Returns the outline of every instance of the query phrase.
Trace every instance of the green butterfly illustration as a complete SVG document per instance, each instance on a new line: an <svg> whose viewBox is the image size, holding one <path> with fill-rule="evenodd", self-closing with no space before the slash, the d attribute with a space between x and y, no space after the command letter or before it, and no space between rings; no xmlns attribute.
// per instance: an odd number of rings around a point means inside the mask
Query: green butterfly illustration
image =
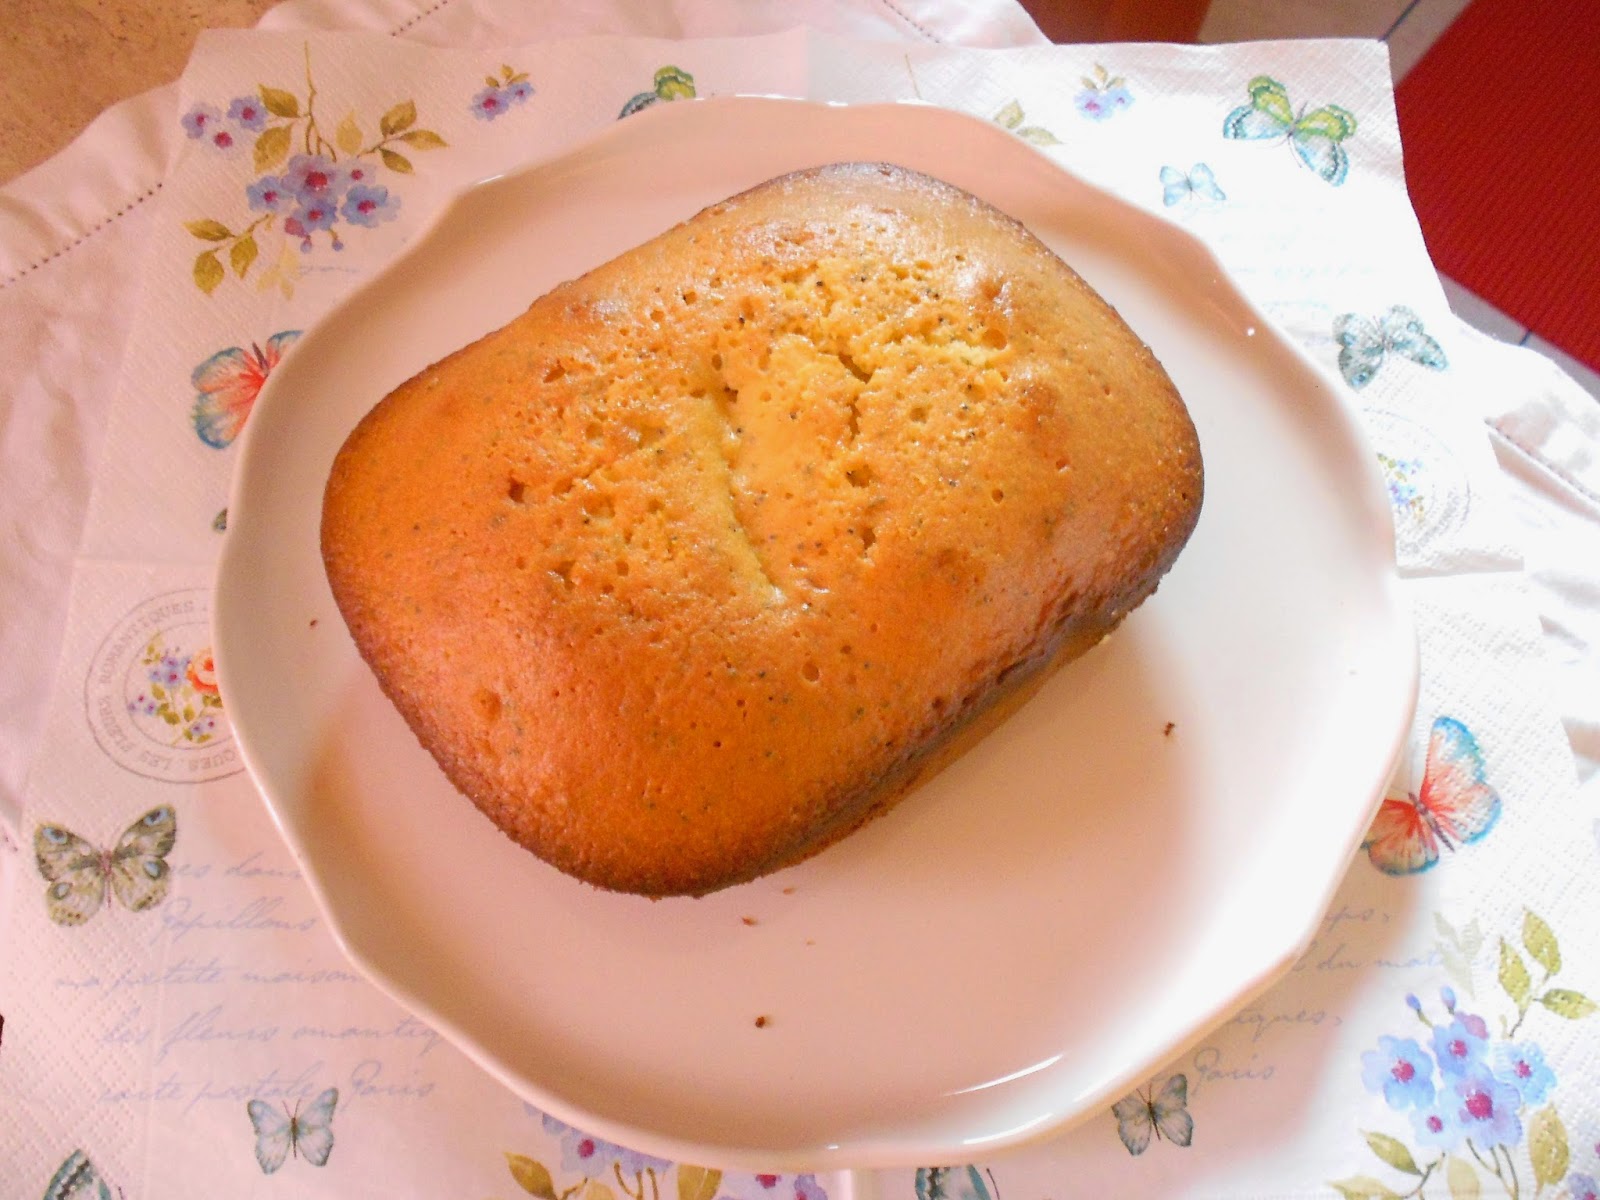
<svg viewBox="0 0 1600 1200"><path fill-rule="evenodd" d="M1303 108L1298 114L1292 107L1285 86L1269 76L1256 76L1248 85L1249 103L1233 110L1225 119L1223 133L1226 138L1246 140L1286 139L1298 159L1325 181L1336 186L1343 183L1348 173L1349 160L1342 143L1354 135L1357 127L1356 117L1344 108L1329 104L1306 113Z"/></svg>
<svg viewBox="0 0 1600 1200"><path fill-rule="evenodd" d="M127 910L140 913L162 902L170 887L170 869L165 859L175 845L177 829L175 810L167 805L150 810L128 827L111 850L100 850L85 839L59 825L41 824L34 837L37 869L49 885L44 896L51 920L63 926L78 926L89 920L104 905L108 889Z"/></svg>
<svg viewBox="0 0 1600 1200"><path fill-rule="evenodd" d="M619 114L619 119L629 116L660 101L668 101L696 98L697 94L693 76L675 66L669 65L657 70L654 75L654 87L652 91L639 93L628 100Z"/></svg>

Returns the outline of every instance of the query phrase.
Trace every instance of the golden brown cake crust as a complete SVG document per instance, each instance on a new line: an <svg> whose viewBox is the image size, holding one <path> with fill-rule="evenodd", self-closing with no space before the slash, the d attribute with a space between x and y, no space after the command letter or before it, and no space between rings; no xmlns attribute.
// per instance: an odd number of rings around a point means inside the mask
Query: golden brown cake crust
<svg viewBox="0 0 1600 1200"><path fill-rule="evenodd" d="M1196 524L1203 490L1199 443L1184 405L1152 354L1088 285L1018 224L965 192L899 167L844 163L785 176L727 201L536 301L522 317L415 376L372 409L339 453L325 495L322 542L330 584L358 646L392 701L456 786L506 833L559 869L604 888L654 895L706 893L795 862L846 833L904 786L920 760L986 703L1010 668L1090 646L1154 589Z"/></svg>

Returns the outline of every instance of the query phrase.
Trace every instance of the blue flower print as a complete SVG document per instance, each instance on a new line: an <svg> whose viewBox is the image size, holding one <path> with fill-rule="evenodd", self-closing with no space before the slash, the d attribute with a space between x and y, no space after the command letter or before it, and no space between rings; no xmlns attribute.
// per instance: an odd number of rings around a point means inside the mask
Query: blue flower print
<svg viewBox="0 0 1600 1200"><path fill-rule="evenodd" d="M283 185L303 205L314 205L333 200L338 196L345 182L342 169L323 155L294 155L281 176Z"/></svg>
<svg viewBox="0 0 1600 1200"><path fill-rule="evenodd" d="M511 102L504 90L497 86L483 88L474 96L471 105L474 116L487 121L492 121L508 110Z"/></svg>
<svg viewBox="0 0 1600 1200"><path fill-rule="evenodd" d="M826 1194L812 1174L802 1174L791 1177L778 1174L747 1174L725 1171L717 1195L717 1200L827 1200Z"/></svg>
<svg viewBox="0 0 1600 1200"><path fill-rule="evenodd" d="M1093 77L1083 77L1081 81L1084 86L1074 97L1075 106L1082 117L1097 121L1103 121L1132 105L1134 98L1123 77L1110 75L1102 65L1096 64Z"/></svg>
<svg viewBox="0 0 1600 1200"><path fill-rule="evenodd" d="M371 228L382 222L393 220L397 216L400 203L399 197L391 194L386 187L356 184L351 187L340 210L340 214L351 224Z"/></svg>
<svg viewBox="0 0 1600 1200"><path fill-rule="evenodd" d="M296 210L285 224L285 229L297 235L308 235L312 232L331 229L336 216L335 206L331 203L314 201Z"/></svg>
<svg viewBox="0 0 1600 1200"><path fill-rule="evenodd" d="M1373 1092L1381 1091L1391 1108L1402 1109L1427 1106L1434 1101L1433 1061L1414 1039L1403 1039L1385 1035L1379 1038L1379 1049L1362 1054L1362 1076L1365 1086Z"/></svg>
<svg viewBox="0 0 1600 1200"><path fill-rule="evenodd" d="M201 103L196 105L180 118L180 123L190 140L208 139L223 128L223 117L221 112L211 105Z"/></svg>
<svg viewBox="0 0 1600 1200"><path fill-rule="evenodd" d="M345 186L370 185L376 177L376 168L358 160L342 167L343 175L342 181Z"/></svg>
<svg viewBox="0 0 1600 1200"><path fill-rule="evenodd" d="M314 201L302 206L283 222L285 233L300 240L301 253L309 253L313 247L312 235L319 231L326 231L330 234L332 250L338 251L343 249L343 243L333 228L337 213L335 202Z"/></svg>
<svg viewBox="0 0 1600 1200"><path fill-rule="evenodd" d="M514 70L510 65L501 66L498 76L492 74L485 77L486 87L475 93L470 106L476 118L487 121L494 120L514 106L523 104L536 92L526 73Z"/></svg>
<svg viewBox="0 0 1600 1200"><path fill-rule="evenodd" d="M1134 98L1125 87L1119 86L1103 92L1086 90L1078 93L1075 99L1075 106L1081 115L1092 120L1101 121L1108 119L1116 113L1132 104Z"/></svg>
<svg viewBox="0 0 1600 1200"><path fill-rule="evenodd" d="M201 103L195 106L180 118L180 123L190 139L204 142L212 150L226 154L236 149L240 143L234 132L227 127L222 113L213 106Z"/></svg>
<svg viewBox="0 0 1600 1200"><path fill-rule="evenodd" d="M564 1171L578 1173L592 1179L604 1179L612 1175L613 1165L626 1177L638 1176L651 1169L664 1174L673 1164L668 1160L647 1155L582 1133L546 1114L541 1114L545 1133L559 1135L562 1149L562 1167Z"/></svg>
<svg viewBox="0 0 1600 1200"><path fill-rule="evenodd" d="M1440 1094L1428 1104L1419 1106L1410 1113L1412 1124L1418 1143L1445 1152L1453 1151L1460 1143L1464 1134L1458 1115L1459 1099L1452 1090Z"/></svg>
<svg viewBox="0 0 1600 1200"><path fill-rule="evenodd" d="M1494 1070L1496 1077L1516 1088L1523 1104L1531 1106L1541 1103L1556 1084L1556 1077L1545 1061L1542 1049L1536 1043L1528 1042L1523 1044L1501 1043L1496 1045L1493 1052Z"/></svg>
<svg viewBox="0 0 1600 1200"><path fill-rule="evenodd" d="M1469 1019L1459 1014L1449 1025L1436 1027L1432 1036L1433 1050L1442 1075L1447 1079L1458 1079L1482 1064L1487 1043L1487 1029L1479 1030L1481 1019L1469 1026Z"/></svg>
<svg viewBox="0 0 1600 1200"><path fill-rule="evenodd" d="M201 292L212 295L231 275L241 281L254 272L262 289L277 287L288 300L303 270L281 248L296 245L306 254L324 239L331 250L343 250L347 228L390 221L398 207L399 179L414 172L413 153L449 147L436 131L419 126L415 100L399 99L374 119L361 121L350 111L334 125L318 109L310 47L306 46L304 92L263 84L251 91L231 91L219 106L199 103L180 119L188 138L210 138L213 146L251 161L251 174L239 182L243 206L235 192L234 212L183 220L184 227L202 243L193 259L192 279ZM349 192L358 186L373 189L352 199Z"/></svg>
<svg viewBox="0 0 1600 1200"><path fill-rule="evenodd" d="M181 686L185 678L189 665L188 656L179 657L169 653L164 655L155 663L147 668L147 677L151 683L170 689Z"/></svg>
<svg viewBox="0 0 1600 1200"><path fill-rule="evenodd" d="M288 208L294 200L293 192L287 188L282 180L275 176L263 176L246 187L247 202L252 211L265 212L281 212Z"/></svg>
<svg viewBox="0 0 1600 1200"><path fill-rule="evenodd" d="M1480 1068L1457 1080L1454 1085L1457 1103L1456 1114L1464 1135L1479 1146L1514 1145L1522 1138L1522 1125L1518 1114L1519 1096L1516 1088L1495 1078L1489 1071Z"/></svg>
<svg viewBox="0 0 1600 1200"><path fill-rule="evenodd" d="M267 124L268 112L258 95L236 97L231 103L228 110L228 117L242 127L253 132L260 131Z"/></svg>
<svg viewBox="0 0 1600 1200"><path fill-rule="evenodd" d="M1457 991L1446 985L1437 994L1443 1013L1411 992L1403 996L1405 1006L1426 1035L1413 1025L1414 1038L1378 1037L1376 1048L1360 1054L1360 1077L1369 1093L1382 1093L1390 1112L1404 1112L1406 1121L1391 1116L1388 1131L1363 1124L1362 1136L1386 1169L1403 1177L1392 1184L1364 1172L1328 1182L1343 1197L1432 1198L1489 1195L1558 1200L1600 1200L1588 1146L1600 1157L1600 1144L1587 1128L1573 1138L1570 1112L1588 1099L1568 1086L1568 1100L1561 1100L1557 1084L1571 1084L1560 1057L1547 1061L1544 1041L1519 1032L1529 1014L1541 1009L1570 1022L1600 1014L1600 1003L1572 988L1551 985L1564 960L1554 929L1531 909L1522 912L1519 947L1509 936L1500 938L1498 981L1511 1008L1498 1016L1495 1031L1484 1017L1458 1008ZM1439 927L1468 962L1478 953L1463 948L1461 936L1440 916Z"/></svg>

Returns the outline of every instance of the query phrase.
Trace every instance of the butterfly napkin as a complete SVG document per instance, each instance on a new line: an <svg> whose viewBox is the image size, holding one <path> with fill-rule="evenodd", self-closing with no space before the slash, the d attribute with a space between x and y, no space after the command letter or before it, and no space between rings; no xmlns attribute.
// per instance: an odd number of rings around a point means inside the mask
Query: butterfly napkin
<svg viewBox="0 0 1600 1200"><path fill-rule="evenodd" d="M1381 47L1357 41L1208 48L1147 46L951 48L931 36L898 43L799 33L717 39L582 38L463 49L359 35L247 32L202 40L171 115L179 148L144 224L148 253L64 621L59 667L25 799L3 984L0 1151L24 1195L170 1197L289 1187L298 1195L403 1194L654 1200L820 1199L874 1188L887 1197L1041 1200L1062 1195L1063 1179L1106 1195L1581 1195L1600 1172L1599 923L1584 895L1599 853L1556 713L1501 473L1471 397L1491 356L1451 318L1406 202L1387 65ZM225 534L232 458L262 381L327 306L396 253L453 190L655 106L753 90L840 101L922 100L972 113L1203 239L1248 292L1328 373L1368 427L1395 517L1398 563L1419 633L1423 681L1412 739L1373 831L1304 952L1282 982L1111 1106L1039 1146L862 1176L726 1171L613 1144L530 1108L373 986L344 958L239 764L209 653L211 563Z"/></svg>

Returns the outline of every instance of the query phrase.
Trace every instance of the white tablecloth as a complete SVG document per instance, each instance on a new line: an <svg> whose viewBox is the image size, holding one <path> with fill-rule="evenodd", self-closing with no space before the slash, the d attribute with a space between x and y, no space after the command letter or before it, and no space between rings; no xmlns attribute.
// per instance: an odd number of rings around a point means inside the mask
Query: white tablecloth
<svg viewBox="0 0 1600 1200"><path fill-rule="evenodd" d="M297 2L272 11L258 30L205 36L182 82L112 109L66 152L0 191L0 403L4 432L0 811L15 843L4 855L0 1160L6 1195L42 1195L53 1178L107 1181L108 1194L169 1197L265 1189L275 1131L252 1122L248 1102L302 1101L306 1122L288 1166L296 1195L577 1193L678 1185L682 1196L913 1194L1070 1195L1581 1194L1600 1173L1600 910L1592 901L1600 850L1600 408L1543 359L1476 334L1450 316L1408 205L1383 48L1351 40L1226 47L1051 47L1011 4L697 2L547 6ZM1402 574L1422 638L1423 690L1405 784L1417 791L1436 717L1468 729L1504 811L1495 829L1424 874L1392 879L1358 856L1311 948L1278 987L1151 1079L1150 1095L1181 1075L1193 1143L1125 1148L1139 1115L1103 1113L1055 1139L958 1171L712 1176L607 1146L535 1113L345 964L236 760L205 656L211 573L249 380L356 280L378 267L453 189L607 126L634 95L674 103L695 95L763 92L852 102L915 98L997 120L1072 169L1185 225L1213 247L1250 295L1330 370L1344 372L1391 486ZM140 814L171 806L181 822L169 890L141 913L114 896L76 927L53 920L35 845L45 826L109 849ZM277 125L303 138L313 85L330 156L370 164L369 178L344 178L338 213L263 221L294 162L262 135ZM1263 77L1304 108L1337 105L1356 128L1297 155L1291 116L1278 140L1226 136ZM161 692L116 692L135 664ZM320 1171L310 1162L326 1129L339 1147ZM167 723L171 747L154 752L150 722ZM329 1086L339 1095L332 1115L314 1106ZM1349 161L1334 183L1331 140Z"/></svg>

